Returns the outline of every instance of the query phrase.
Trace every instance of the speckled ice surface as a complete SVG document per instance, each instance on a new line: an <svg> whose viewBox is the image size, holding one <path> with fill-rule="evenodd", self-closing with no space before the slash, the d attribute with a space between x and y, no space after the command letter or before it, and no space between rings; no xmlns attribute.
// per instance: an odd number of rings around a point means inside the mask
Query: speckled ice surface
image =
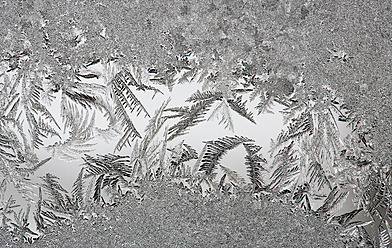
<svg viewBox="0 0 392 248"><path fill-rule="evenodd" d="M266 199L257 201L248 196L240 196L236 199L230 199L223 197L219 199L201 199L174 185L163 182L146 182L141 185L140 194L144 194L144 200L140 203L131 196L125 198L121 204L114 208L97 209L97 216L79 220L73 224L73 228L69 226L57 227L50 231L43 239L38 241L30 247L337 247L344 247L342 242L338 240L339 236L337 231L331 225L327 225L323 220L312 216L307 216L302 212L292 213L288 205L277 201L273 202ZM5 240L0 240L0 246L5 247Z"/></svg>

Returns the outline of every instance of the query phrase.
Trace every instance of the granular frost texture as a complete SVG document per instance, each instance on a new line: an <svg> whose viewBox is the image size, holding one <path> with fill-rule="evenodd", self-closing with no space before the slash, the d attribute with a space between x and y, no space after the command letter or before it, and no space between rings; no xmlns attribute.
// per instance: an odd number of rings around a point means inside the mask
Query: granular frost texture
<svg viewBox="0 0 392 248"><path fill-rule="evenodd" d="M128 196L115 208L108 207L98 210L98 217L87 220L78 219L73 225L75 229L69 226L56 227L49 232L44 239L36 242L32 247L344 247L342 242L338 240L339 235L332 226L328 226L323 220L312 216L306 216L302 212L292 213L289 207L283 203L266 200L257 201L248 196L240 196L233 200L223 196L219 199L203 198L187 193L186 191L166 182L148 182L141 185L140 193L145 194L143 202L139 202L132 197Z"/></svg>

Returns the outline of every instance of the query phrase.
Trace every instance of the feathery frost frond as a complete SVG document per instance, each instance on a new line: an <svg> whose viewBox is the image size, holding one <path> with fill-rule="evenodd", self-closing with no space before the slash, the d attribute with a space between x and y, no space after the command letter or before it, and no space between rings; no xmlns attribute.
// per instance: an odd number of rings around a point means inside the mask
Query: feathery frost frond
<svg viewBox="0 0 392 248"><path fill-rule="evenodd" d="M146 178L151 171L153 167L158 164L161 169L163 170L167 144L167 126L164 135L165 139L155 143L156 137L159 132L162 128L166 122L167 118L162 116L166 108L170 101L170 97L168 100L163 102L160 108L156 110L154 115L149 121L145 129L145 132L143 138L140 143L137 141L134 143L133 150L131 154L130 162L133 167L133 176L144 178Z"/></svg>
<svg viewBox="0 0 392 248"><path fill-rule="evenodd" d="M93 175L97 175L106 174L110 172L115 172L123 175L129 177L131 172L129 165L129 157L125 156L109 154L105 155L98 155L97 157L93 157L89 155L85 154L83 158L85 163L83 164L86 169L86 173L83 178L87 178Z"/></svg>
<svg viewBox="0 0 392 248"><path fill-rule="evenodd" d="M187 108L173 109L167 109L167 111L177 112L176 117L181 117L180 121L168 129L169 136L168 141L172 140L177 137L181 135L186 134L187 129L203 121L204 121L204 116L211 106L215 99L208 99L206 100L198 101L197 103L193 104L190 108L186 107Z"/></svg>
<svg viewBox="0 0 392 248"><path fill-rule="evenodd" d="M320 206L317 210L318 213L323 214L329 214L334 213L340 209L347 198L349 192L340 192L337 186L335 186L330 192L328 196L325 200L322 206Z"/></svg>
<svg viewBox="0 0 392 248"><path fill-rule="evenodd" d="M223 93L219 91L207 91L201 92L198 90L190 96L186 101L189 102L196 102L204 100L212 99L217 100L221 100L223 97Z"/></svg>
<svg viewBox="0 0 392 248"><path fill-rule="evenodd" d="M245 179L239 175L236 171L232 170L227 167L226 167L219 163L219 166L225 174L227 179L231 181L231 183L233 183L240 187L244 186L246 183Z"/></svg>
<svg viewBox="0 0 392 248"><path fill-rule="evenodd" d="M20 206L16 204L16 200L14 199L12 195L7 198L6 199L7 182L5 177L1 182L0 187L0 225L3 227L7 226L11 220L10 215L14 214L14 209Z"/></svg>
<svg viewBox="0 0 392 248"><path fill-rule="evenodd" d="M124 192L121 190L126 190L128 187L128 182L125 178L130 178L132 174L132 169L130 166L130 161L128 156L115 155L111 154L103 155L98 155L97 157L93 157L86 154L82 159L86 162L82 165L85 167L86 173L83 177L85 179L94 176L96 176L94 193L93 198L95 202L101 202L104 198L101 191L103 189L108 189L108 192L112 194L111 196L114 201L118 200Z"/></svg>
<svg viewBox="0 0 392 248"><path fill-rule="evenodd" d="M331 185L327 177L326 173L322 167L321 164L315 161L310 164L310 167L308 171L308 176L310 176L309 181L311 183L316 183L319 191L324 185L326 185L330 188L328 189L332 189Z"/></svg>
<svg viewBox="0 0 392 248"><path fill-rule="evenodd" d="M307 135L312 135L313 131L313 120L312 115L308 112L303 112L296 118L292 119L292 121L289 125L287 131L284 131L280 133L277 139L277 141L272 143L271 146L271 151L269 152L272 152L277 148L287 142L294 139L299 138L307 133L309 134Z"/></svg>
<svg viewBox="0 0 392 248"><path fill-rule="evenodd" d="M390 237L389 235L391 234L388 234L387 230L383 229L385 230L380 231L379 234L379 240L380 248L385 248L389 247L391 240L390 242Z"/></svg>
<svg viewBox="0 0 392 248"><path fill-rule="evenodd" d="M72 217L76 215L80 209L76 201L69 196L67 192L58 181L59 178L49 173L44 176L40 178L44 181L39 189L39 196L37 208L34 214L34 218L39 230L42 230L51 225L57 222L69 221ZM41 188L43 188L49 199L44 200L43 194Z"/></svg>
<svg viewBox="0 0 392 248"><path fill-rule="evenodd" d="M228 99L227 101L232 110L236 112L241 116L247 119L253 123L256 124L255 119L254 121L253 113L249 111L246 107L246 103L247 101L242 102L242 96L239 96L234 99Z"/></svg>
<svg viewBox="0 0 392 248"><path fill-rule="evenodd" d="M263 188L264 187L264 183L262 177L261 172L266 170L262 165L262 164L266 164L267 162L265 158L263 158L261 154L257 154L261 149L261 147L257 145L249 143L243 143L243 145L247 153L245 157L245 164L247 168L248 177L249 177L252 184L253 191L257 191Z"/></svg>
<svg viewBox="0 0 392 248"><path fill-rule="evenodd" d="M242 103L242 96L239 96L234 99L225 96L230 94L229 93L225 93L221 91L217 90L213 91L209 90L202 92L198 91L192 94L186 101L195 103L196 102L209 100L214 102L217 101L221 101L221 103L216 106L208 118L209 121L215 117L220 120L219 124L224 124L226 129L227 128L234 131L234 126L230 111L230 108L241 116L247 119L253 123L255 122L253 115L246 107L246 101Z"/></svg>
<svg viewBox="0 0 392 248"><path fill-rule="evenodd" d="M217 105L210 115L207 120L209 121L214 118L220 119L219 124L224 124L226 129L227 127L229 130L234 131L234 125L229 108L229 104L227 100L224 98L221 103Z"/></svg>
<svg viewBox="0 0 392 248"><path fill-rule="evenodd" d="M263 113L269 113L273 114L272 107L273 109L274 101L274 97L271 95L267 93L262 93L259 98L259 102L256 106L255 109L257 109L259 115Z"/></svg>
<svg viewBox="0 0 392 248"><path fill-rule="evenodd" d="M77 178L73 184L72 193L72 195L78 205L78 208L80 208L84 206L84 190L83 175L84 169L82 168L79 173Z"/></svg>
<svg viewBox="0 0 392 248"><path fill-rule="evenodd" d="M309 192L310 188L310 185L307 183L305 183L301 185L297 185L293 193L293 199L295 203L305 210L311 210L311 204Z"/></svg>
<svg viewBox="0 0 392 248"><path fill-rule="evenodd" d="M44 144L43 142L43 138L47 138L52 136L56 136L60 137L59 133L53 128L52 128L50 124L55 124L58 128L58 125L56 121L53 117L50 112L41 102L41 96L44 91L41 84L39 76L34 74L35 73L27 74L24 72L20 72L20 76L16 80L20 81L21 93L20 97L20 101L18 100L12 108L11 113L12 115L12 111L16 114L17 109L19 107L16 103L20 103L22 108L20 113L24 112L24 116L27 121L28 125L28 131L30 135L31 139L31 146L37 149Z"/></svg>
<svg viewBox="0 0 392 248"><path fill-rule="evenodd" d="M350 222L358 213L362 211L362 209L355 209L351 211L338 216L334 216L332 219L332 221L334 221L338 222L341 226L346 227L352 225Z"/></svg>
<svg viewBox="0 0 392 248"><path fill-rule="evenodd" d="M44 176L40 178L44 181L43 182L41 186L49 196L49 202L50 202L57 208L61 208L59 209L65 210L65 201L64 197L61 192L66 193L68 192L61 186L61 185L58 181L59 178L49 173L48 173Z"/></svg>
<svg viewBox="0 0 392 248"><path fill-rule="evenodd" d="M156 110L154 115L149 121L145 129L145 133L142 142L142 148L145 152L147 149L151 141L155 138L157 134L161 129L165 123L167 119L163 116L163 114L166 108L170 101L170 97L168 100L163 102L160 108Z"/></svg>
<svg viewBox="0 0 392 248"><path fill-rule="evenodd" d="M150 80L155 83L166 86L169 89L170 93L173 89L177 80L175 78L177 74L177 72L176 68L172 66L172 67L167 68L165 71L159 72L153 76Z"/></svg>
<svg viewBox="0 0 392 248"><path fill-rule="evenodd" d="M70 87L64 89L63 92L64 95L69 99L86 109L92 109L94 105L95 107L96 101L96 96L84 93L84 92L79 91L79 90L81 87L76 84L77 85L69 86Z"/></svg>
<svg viewBox="0 0 392 248"><path fill-rule="evenodd" d="M66 140L62 142L57 140L54 144L46 146L47 151L52 151L52 157L56 156L61 159L66 160L74 160L78 158L81 154L91 152L96 144L90 142L93 140L94 136L95 112L90 116L86 110L86 113L83 109L79 109L75 107L71 107L71 109L67 111L67 116L65 117L67 120L65 123L65 130L68 126L70 129L69 133L70 137Z"/></svg>
<svg viewBox="0 0 392 248"><path fill-rule="evenodd" d="M132 75L128 70L124 69L116 74L116 75L109 83L110 88L111 86L112 92L112 96L115 100L116 104L121 104L124 108L128 109L132 112L136 110L138 116L141 112L145 112L145 116L151 117L150 116L145 108L142 104L137 98L134 94L130 87L131 86L144 89L148 86L142 87L145 85L139 85L135 80Z"/></svg>
<svg viewBox="0 0 392 248"><path fill-rule="evenodd" d="M198 155L195 149L190 146L191 145L185 144L182 140L177 146L172 149L168 148L168 149L171 153L170 160L170 164L168 169L169 171L169 175L177 177L188 177L192 174L190 166L183 164L186 162L198 158Z"/></svg>
<svg viewBox="0 0 392 248"><path fill-rule="evenodd" d="M245 142L253 142L253 140L242 136L236 136L232 137L224 137L214 141L209 141L205 142L206 144L206 150L201 160L200 171L204 171L208 175L212 174L216 168L219 163L219 161L228 151L233 149L239 145Z"/></svg>
<svg viewBox="0 0 392 248"><path fill-rule="evenodd" d="M131 65L129 68L131 69L129 70L125 69L124 72L125 77L126 75L126 80L129 81L129 84L135 87L137 91L153 91L154 93L153 97L151 98L154 98L157 93L163 94L163 92L156 88L152 86L144 84L142 81L142 73L140 67L136 67Z"/></svg>
<svg viewBox="0 0 392 248"><path fill-rule="evenodd" d="M117 144L115 150L119 151L124 147L130 145L130 138L132 142L136 138L141 138L141 136L132 122L130 117L127 112L128 109L131 113L132 112L136 111L138 116L141 112L145 112L145 117L150 116L145 108L139 100L134 94L130 88L131 86L136 87L136 90L143 90L150 89L149 87L137 82L132 75L128 70L124 69L116 74L116 76L110 81L109 85L111 88L111 95L115 103L115 107L114 110L116 119L121 122L123 135Z"/></svg>
<svg viewBox="0 0 392 248"><path fill-rule="evenodd" d="M11 234L15 237L24 242L31 244L33 240L32 236L38 236L38 234L32 231L29 227L30 222L28 222L31 205L30 207L30 203L25 210L21 209L18 213L14 212L14 220L15 221L11 222L12 227Z"/></svg>
<svg viewBox="0 0 392 248"><path fill-rule="evenodd" d="M291 144L285 147L278 152L275 156L273 162L273 168L275 168L271 176L270 177L271 181L269 186L272 190L276 189L279 191L286 189L292 190L292 188L297 182L300 172L299 164L298 162L298 158L295 150L293 150L294 143L292 140Z"/></svg>

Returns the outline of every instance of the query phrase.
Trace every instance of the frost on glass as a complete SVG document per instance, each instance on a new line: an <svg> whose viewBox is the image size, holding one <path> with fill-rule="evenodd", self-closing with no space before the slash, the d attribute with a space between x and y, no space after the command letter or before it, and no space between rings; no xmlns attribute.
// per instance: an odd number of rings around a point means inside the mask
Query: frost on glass
<svg viewBox="0 0 392 248"><path fill-rule="evenodd" d="M333 82L317 81L308 62L309 51L298 45L305 28L298 24L307 19L310 11L316 12L317 3L306 1L298 6L290 1L264 1L258 8L264 15L257 13L244 2L239 9L228 3L221 6L197 4L162 10L158 8L143 16L144 3L126 5L119 3L117 16L140 18L140 23L117 21L104 1L91 8L73 6L69 1L63 7L67 14L59 15L57 7L43 1L3 6L9 23L4 24L0 65L0 206L1 227L10 232L15 240L32 242L57 223L69 225L73 220L97 218L94 206L114 207L131 194L139 203L145 199L139 187L145 181L164 181L174 183L192 194L209 199L225 197L234 198L243 194L252 195L254 201L272 199L290 203L293 211L304 210L342 228L342 239L346 241L357 238L363 243L388 247L391 235L391 167L374 158L378 153L373 126L362 111L352 105L353 99ZM360 57L333 42L319 52L325 67L325 77L351 68ZM17 19L16 9L26 10L27 19ZM368 90L368 83L361 83L358 88L361 93ZM84 18L73 16L69 13L85 13ZM192 12L205 14L204 18L188 14ZM111 15L106 19L101 12ZM83 8L83 12L74 9Z"/></svg>

